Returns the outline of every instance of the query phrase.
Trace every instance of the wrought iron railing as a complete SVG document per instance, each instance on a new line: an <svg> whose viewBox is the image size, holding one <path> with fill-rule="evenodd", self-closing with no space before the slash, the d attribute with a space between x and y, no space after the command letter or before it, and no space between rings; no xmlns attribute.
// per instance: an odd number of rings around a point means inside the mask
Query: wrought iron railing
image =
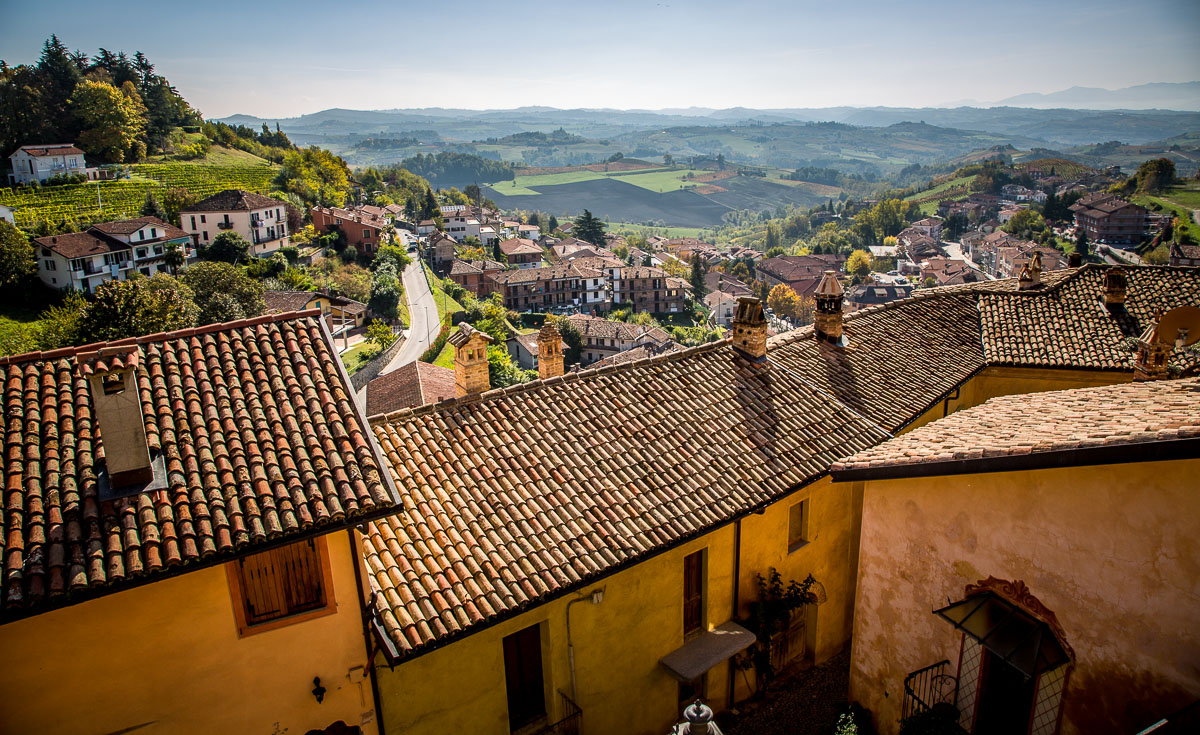
<svg viewBox="0 0 1200 735"><path fill-rule="evenodd" d="M902 720L929 710L938 704L955 704L957 697L957 678L950 673L950 663L947 659L910 673L904 680L904 698L902 712Z"/></svg>
<svg viewBox="0 0 1200 735"><path fill-rule="evenodd" d="M560 691L559 693L562 712L562 718L526 735L582 735L582 711L576 703L564 693Z"/></svg>

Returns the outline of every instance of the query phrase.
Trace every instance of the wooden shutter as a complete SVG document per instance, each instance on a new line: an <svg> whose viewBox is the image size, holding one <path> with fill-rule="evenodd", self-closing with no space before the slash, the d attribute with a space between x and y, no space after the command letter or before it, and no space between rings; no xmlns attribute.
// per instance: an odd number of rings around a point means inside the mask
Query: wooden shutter
<svg viewBox="0 0 1200 735"><path fill-rule="evenodd" d="M689 555L684 559L684 635L699 631L703 625L703 550Z"/></svg>
<svg viewBox="0 0 1200 735"><path fill-rule="evenodd" d="M238 561L241 586L247 626L299 613L324 607L326 602L320 554L314 541L310 539L243 558Z"/></svg>
<svg viewBox="0 0 1200 735"><path fill-rule="evenodd" d="M540 642L540 625L535 625L503 638L503 642L510 728L515 730L546 714L545 699Z"/></svg>

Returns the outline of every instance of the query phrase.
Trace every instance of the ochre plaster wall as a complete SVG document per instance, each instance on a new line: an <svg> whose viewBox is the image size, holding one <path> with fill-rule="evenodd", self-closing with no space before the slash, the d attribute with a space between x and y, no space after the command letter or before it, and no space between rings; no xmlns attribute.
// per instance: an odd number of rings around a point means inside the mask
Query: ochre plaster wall
<svg viewBox="0 0 1200 735"><path fill-rule="evenodd" d="M371 735L377 732L370 680L362 678L366 652L348 535L343 531L326 535L338 611L334 614L239 638L224 566L200 570L0 626L0 733L66 733L78 735L130 732L141 734L227 733L299 735L341 720ZM328 690L319 705L311 692L315 675Z"/></svg>
<svg viewBox="0 0 1200 735"><path fill-rule="evenodd" d="M880 733L897 733L906 674L946 658L957 665L960 635L931 611L963 596L965 585L990 576L1024 581L1045 606L1056 614L1077 657L1066 694L1062 733L1135 732L1200 696L1200 491L1200 460L1190 460L868 482L865 490L850 695L873 711Z"/></svg>

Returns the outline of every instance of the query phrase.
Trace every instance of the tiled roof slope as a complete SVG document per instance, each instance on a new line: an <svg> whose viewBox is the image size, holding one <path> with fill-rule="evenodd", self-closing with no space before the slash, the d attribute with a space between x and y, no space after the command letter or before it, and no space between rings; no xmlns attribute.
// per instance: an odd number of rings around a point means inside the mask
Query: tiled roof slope
<svg viewBox="0 0 1200 735"><path fill-rule="evenodd" d="M410 500L399 513L371 524L364 546L369 572L383 599L380 611L384 629L399 651L409 653L523 607L595 575L686 538L745 509L767 502L822 473L835 458L883 439L882 433L786 372L752 365L724 341L612 368L585 371L425 407L373 419L376 434Z"/></svg>
<svg viewBox="0 0 1200 735"><path fill-rule="evenodd" d="M996 397L978 406L966 409L856 454L832 466L835 472L872 467L891 467L1043 453L1093 447L1111 447L1168 440L1200 438L1200 379L1191 378Z"/></svg>
<svg viewBox="0 0 1200 735"><path fill-rule="evenodd" d="M415 361L369 381L366 391L366 412L368 416L385 413L438 401L455 396L456 391L454 370L419 361Z"/></svg>
<svg viewBox="0 0 1200 735"><path fill-rule="evenodd" d="M274 315L112 343L132 347L149 449L164 461L167 489L101 500L96 477L104 447L81 362L98 345L0 359L3 374L4 482L0 537L1 618L17 617L122 588L149 578L221 561L267 543L387 512L398 502L393 484L356 406L339 360L315 311Z"/></svg>
<svg viewBox="0 0 1200 735"><path fill-rule="evenodd" d="M1105 306L1102 293L1104 268L1086 267L1073 272L1054 287L1030 292L980 294L979 305L985 354L989 364L998 365L1125 370L1133 370L1135 355L1126 339L1139 337L1163 312L1182 305L1200 305L1200 269L1144 266L1127 269L1128 293L1124 309L1111 314ZM1178 351L1170 362L1186 372L1200 366L1200 354L1190 351Z"/></svg>
<svg viewBox="0 0 1200 735"><path fill-rule="evenodd" d="M196 211L242 211L275 207L284 207L286 203L260 194L238 189L227 189L212 195L183 209L181 213Z"/></svg>
<svg viewBox="0 0 1200 735"><path fill-rule="evenodd" d="M1042 276L1047 285L1036 294L1017 293L1017 279L922 290L908 298L846 314L842 346L814 339L812 326L769 339L766 363L755 367L738 357L728 341L576 373L373 418L373 428L411 502L398 514L371 525L364 548L384 630L403 657L488 624L747 512L828 471L835 460L875 444L914 421L989 364L984 345L1004 338L981 325L980 302L1006 292L1026 305L1064 299L1058 291L1078 278L1077 302L1098 296L1103 268L1093 267ZM1193 293L1200 269L1130 268L1129 291ZM1045 310L1055 329L1086 339L1093 332L1069 310Z"/></svg>

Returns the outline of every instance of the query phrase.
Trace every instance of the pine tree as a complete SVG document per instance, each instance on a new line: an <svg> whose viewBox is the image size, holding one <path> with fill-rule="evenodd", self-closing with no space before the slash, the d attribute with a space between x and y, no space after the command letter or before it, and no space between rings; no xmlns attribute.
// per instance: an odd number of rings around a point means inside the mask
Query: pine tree
<svg viewBox="0 0 1200 735"><path fill-rule="evenodd" d="M591 214L590 210L584 209L583 214L574 220L573 236L580 240L596 245L603 245L605 226L603 222Z"/></svg>
<svg viewBox="0 0 1200 735"><path fill-rule="evenodd" d="M691 268L691 272L689 280L693 288L693 297L696 301L703 299L707 292L705 281L705 273L699 255L694 255L692 259Z"/></svg>

